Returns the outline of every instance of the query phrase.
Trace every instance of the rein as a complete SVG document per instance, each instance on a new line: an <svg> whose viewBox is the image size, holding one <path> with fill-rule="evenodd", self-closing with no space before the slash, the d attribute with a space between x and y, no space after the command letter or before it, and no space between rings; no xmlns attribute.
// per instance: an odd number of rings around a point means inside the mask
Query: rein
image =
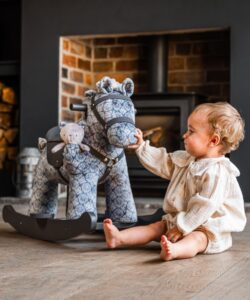
<svg viewBox="0 0 250 300"><path fill-rule="evenodd" d="M47 132L46 137L47 142L48 140L47 147L47 157L48 163L52 165L56 170L57 168L58 173L63 180L68 183L67 179L63 175L60 170L60 168L62 165L63 156L62 155L62 151L57 152L59 153L52 154L51 149L57 144L61 141L60 134L60 128L57 126L52 128ZM97 110L97 105L108 99L115 99L129 101L133 102L129 97L122 95L115 94L111 95L106 95L100 98L95 101L93 96L91 99L91 108L95 116L106 131L109 127L116 123L120 123L125 122L135 125L134 121L127 117L120 117L114 118L110 120L106 123L104 119L102 118ZM125 155L124 150L115 158L111 158L103 154L96 149L90 145L88 143L84 138L83 142L90 147L90 153L97 158L106 165L106 170L103 175L99 180L99 183L104 182L106 178L109 174L111 170L123 157ZM71 104L70 109L76 111L86 111L86 106L82 104Z"/></svg>
<svg viewBox="0 0 250 300"><path fill-rule="evenodd" d="M125 154L123 150L116 158L110 158L107 156L98 151L90 145L86 142L88 141L83 140L84 144L88 145L90 149L90 153L93 155L105 164L107 168L105 172L99 180L98 182L100 183L104 182L106 178L109 174L114 165L118 163L122 158Z"/></svg>
<svg viewBox="0 0 250 300"><path fill-rule="evenodd" d="M125 117L120 117L114 118L110 120L107 122L102 118L97 109L97 105L107 100L115 100L113 99L120 100L128 101L132 102L132 100L128 97L123 95L113 94L111 95L106 95L95 100L95 95L91 97L91 106L90 106L96 118L100 123L106 131L113 125L117 123L129 123L135 125L135 123L131 118ZM92 147L93 146L88 145L90 148L90 152L100 160L104 163L106 164L107 168L105 172L101 178L99 179L99 183L105 181L106 178L109 174L114 165L118 163L123 157L125 155L124 150L115 158L108 158L110 157L104 155Z"/></svg>
<svg viewBox="0 0 250 300"><path fill-rule="evenodd" d="M132 102L130 98L126 96L122 95L113 94L111 95L107 95L97 99L96 101L94 95L91 99L91 108L98 121L99 121L104 128L106 130L114 124L116 123L120 123L124 122L133 124L134 125L135 125L134 121L130 118L126 117L120 117L114 118L110 120L106 123L104 119L102 118L97 109L97 105L107 100L111 100L115 99L128 101Z"/></svg>

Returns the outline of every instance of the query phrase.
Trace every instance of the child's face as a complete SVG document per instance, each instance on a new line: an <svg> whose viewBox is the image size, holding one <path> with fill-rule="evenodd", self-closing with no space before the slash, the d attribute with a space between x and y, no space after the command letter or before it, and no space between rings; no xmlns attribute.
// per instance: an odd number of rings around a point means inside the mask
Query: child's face
<svg viewBox="0 0 250 300"><path fill-rule="evenodd" d="M188 119L188 128L187 132L183 135L185 147L186 151L191 155L197 158L203 158L208 157L209 149L210 151L211 133L211 129L209 123L208 123L206 114L201 111L197 111L199 112L192 113Z"/></svg>

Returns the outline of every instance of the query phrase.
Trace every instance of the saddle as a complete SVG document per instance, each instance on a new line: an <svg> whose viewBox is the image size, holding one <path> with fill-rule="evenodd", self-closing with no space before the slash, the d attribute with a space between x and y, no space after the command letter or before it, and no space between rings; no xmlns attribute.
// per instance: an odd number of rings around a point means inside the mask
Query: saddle
<svg viewBox="0 0 250 300"><path fill-rule="evenodd" d="M47 159L48 163L54 167L54 168L59 169L63 164L63 149L61 149L58 151L54 153L52 152L52 148L61 142L62 142L60 135L60 127L58 126L56 126L52 128L47 132L45 137L47 141Z"/></svg>
<svg viewBox="0 0 250 300"><path fill-rule="evenodd" d="M62 142L62 140L60 136L60 126L56 126L52 128L46 133L45 137L47 141L47 159L48 163L58 170L60 176L62 177L62 175L59 169L62 167L63 163L63 149L61 149L53 154L52 150L56 145ZM123 150L116 158L110 158L107 156L103 155L103 154L92 147L84 140L82 141L90 147L90 153L93 155L105 164L107 168L105 172L101 178L99 180L99 184L104 182L106 178L109 174L113 166L120 161L121 158L125 155ZM62 180L65 180L64 176Z"/></svg>

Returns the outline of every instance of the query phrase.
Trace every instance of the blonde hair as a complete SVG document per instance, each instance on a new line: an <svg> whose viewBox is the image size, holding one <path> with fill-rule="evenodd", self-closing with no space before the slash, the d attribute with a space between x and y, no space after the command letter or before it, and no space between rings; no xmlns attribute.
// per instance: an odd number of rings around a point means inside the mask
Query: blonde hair
<svg viewBox="0 0 250 300"><path fill-rule="evenodd" d="M245 124L244 121L239 113L233 106L226 102L219 102L215 103L205 103L197 106L193 111L193 113L200 111L202 111L207 114L207 119L214 133L218 134L220 136L221 140L220 144L222 145L222 154L225 154L237 149L240 143L244 138L244 128Z"/></svg>

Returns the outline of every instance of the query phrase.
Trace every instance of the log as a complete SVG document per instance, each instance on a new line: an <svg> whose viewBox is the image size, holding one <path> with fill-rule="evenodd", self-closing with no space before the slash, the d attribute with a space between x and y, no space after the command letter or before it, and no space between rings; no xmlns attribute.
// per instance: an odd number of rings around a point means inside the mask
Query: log
<svg viewBox="0 0 250 300"><path fill-rule="evenodd" d="M158 145L158 144L162 138L163 136L163 128L159 126L159 127L152 128L147 130L143 131L143 135L144 137L148 137L148 138L152 143L154 146Z"/></svg>
<svg viewBox="0 0 250 300"><path fill-rule="evenodd" d="M0 83L0 97L2 95L2 91L5 86L1 81Z"/></svg>
<svg viewBox="0 0 250 300"><path fill-rule="evenodd" d="M9 144L13 143L13 142L15 139L18 133L18 129L16 128L11 128L7 129L4 133L4 136L8 142Z"/></svg>
<svg viewBox="0 0 250 300"><path fill-rule="evenodd" d="M18 148L16 147L8 147L7 150L7 156L9 160L16 160L17 158L18 152Z"/></svg>
<svg viewBox="0 0 250 300"><path fill-rule="evenodd" d="M143 131L143 136L146 137L153 134L154 133L158 131L162 131L162 127L160 126L152 128L151 128Z"/></svg>
<svg viewBox="0 0 250 300"><path fill-rule="evenodd" d="M10 128L12 121L12 119L11 115L6 113L1 113L0 111L0 128L5 129L6 129Z"/></svg>
<svg viewBox="0 0 250 300"><path fill-rule="evenodd" d="M8 103L12 104L12 105L16 104L16 96L14 90L10 87L4 87L2 90L2 101Z"/></svg>
<svg viewBox="0 0 250 300"><path fill-rule="evenodd" d="M0 104L0 112L12 112L13 108L13 106L9 104L1 103Z"/></svg>
<svg viewBox="0 0 250 300"><path fill-rule="evenodd" d="M0 141L1 139L4 135L4 130L0 128Z"/></svg>
<svg viewBox="0 0 250 300"><path fill-rule="evenodd" d="M1 148L0 146L0 169L3 169L4 167L4 162L6 157L7 151L7 149L5 148Z"/></svg>
<svg viewBox="0 0 250 300"><path fill-rule="evenodd" d="M5 137L2 137L0 140L0 148L5 148L6 146L6 149L8 144L6 139L5 138Z"/></svg>

